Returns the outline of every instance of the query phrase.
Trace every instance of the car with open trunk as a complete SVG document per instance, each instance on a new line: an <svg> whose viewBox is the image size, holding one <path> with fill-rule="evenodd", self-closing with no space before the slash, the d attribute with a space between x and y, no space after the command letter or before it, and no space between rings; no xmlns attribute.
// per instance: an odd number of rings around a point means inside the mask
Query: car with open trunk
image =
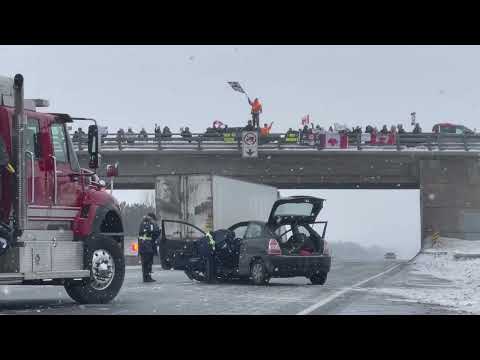
<svg viewBox="0 0 480 360"><path fill-rule="evenodd" d="M267 284L271 278L305 276L314 284L324 284L331 265L331 258L325 237L327 221L315 221L323 206L325 199L307 196L293 196L275 201L272 208L267 222L253 220L243 221L232 225L227 229L220 229L209 233L192 224L176 220L162 220L162 235L160 243L160 255L164 269L183 270L189 278L208 282L233 279L249 279L256 285ZM178 231L178 236L167 230L169 226L189 228L187 231ZM181 234L190 234L187 238Z"/></svg>

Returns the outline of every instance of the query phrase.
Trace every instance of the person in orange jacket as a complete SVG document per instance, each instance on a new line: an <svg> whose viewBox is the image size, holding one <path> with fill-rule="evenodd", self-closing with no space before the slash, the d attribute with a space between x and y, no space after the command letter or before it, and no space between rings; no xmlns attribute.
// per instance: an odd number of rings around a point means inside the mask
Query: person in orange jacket
<svg viewBox="0 0 480 360"><path fill-rule="evenodd" d="M272 127L273 123L272 121L269 126L265 123L264 125L265 126L260 129L260 135L263 136L268 136Z"/></svg>
<svg viewBox="0 0 480 360"><path fill-rule="evenodd" d="M255 98L253 102L248 97L248 101L251 107L251 111L253 123L253 125L257 130L259 127L259 116L261 112L262 114L262 106L258 98Z"/></svg>

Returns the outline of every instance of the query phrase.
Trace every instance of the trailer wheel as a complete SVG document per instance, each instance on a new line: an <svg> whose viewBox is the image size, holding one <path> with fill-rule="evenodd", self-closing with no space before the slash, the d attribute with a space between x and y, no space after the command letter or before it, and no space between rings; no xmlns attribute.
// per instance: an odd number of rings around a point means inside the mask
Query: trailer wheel
<svg viewBox="0 0 480 360"><path fill-rule="evenodd" d="M324 285L326 281L327 277L327 273L319 273L314 275L313 275L309 278L312 284L317 285Z"/></svg>
<svg viewBox="0 0 480 360"><path fill-rule="evenodd" d="M122 249L116 241L110 237L102 235L94 235L85 242L84 257L85 268L90 270L90 278L80 283L66 283L65 288L69 296L74 300L82 304L101 304L108 303L116 297L120 290L124 280L125 270L125 265L124 256Z"/></svg>

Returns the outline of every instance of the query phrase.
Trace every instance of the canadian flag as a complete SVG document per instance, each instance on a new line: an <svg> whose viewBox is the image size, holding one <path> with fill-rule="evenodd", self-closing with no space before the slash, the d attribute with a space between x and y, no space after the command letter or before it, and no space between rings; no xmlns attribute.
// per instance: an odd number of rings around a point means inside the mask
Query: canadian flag
<svg viewBox="0 0 480 360"><path fill-rule="evenodd" d="M337 132L326 132L325 136L325 140L324 147L327 148L339 148L344 149L348 147L348 136L345 134L340 134Z"/></svg>
<svg viewBox="0 0 480 360"><path fill-rule="evenodd" d="M310 123L310 119L309 115L305 115L307 116L302 117L301 121L303 126L308 125Z"/></svg>
<svg viewBox="0 0 480 360"><path fill-rule="evenodd" d="M372 144L391 145L395 144L396 140L396 139L394 134L384 134L378 133L376 134L372 134L371 138L371 142Z"/></svg>

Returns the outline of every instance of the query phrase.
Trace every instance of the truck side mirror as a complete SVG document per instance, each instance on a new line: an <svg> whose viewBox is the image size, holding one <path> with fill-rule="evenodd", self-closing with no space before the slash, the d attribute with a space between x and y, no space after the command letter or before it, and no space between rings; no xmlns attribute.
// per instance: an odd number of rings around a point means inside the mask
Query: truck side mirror
<svg viewBox="0 0 480 360"><path fill-rule="evenodd" d="M89 168L94 169L98 169L99 167L99 159L98 136L98 127L95 125L90 125L88 129L88 152L90 156L89 167Z"/></svg>

